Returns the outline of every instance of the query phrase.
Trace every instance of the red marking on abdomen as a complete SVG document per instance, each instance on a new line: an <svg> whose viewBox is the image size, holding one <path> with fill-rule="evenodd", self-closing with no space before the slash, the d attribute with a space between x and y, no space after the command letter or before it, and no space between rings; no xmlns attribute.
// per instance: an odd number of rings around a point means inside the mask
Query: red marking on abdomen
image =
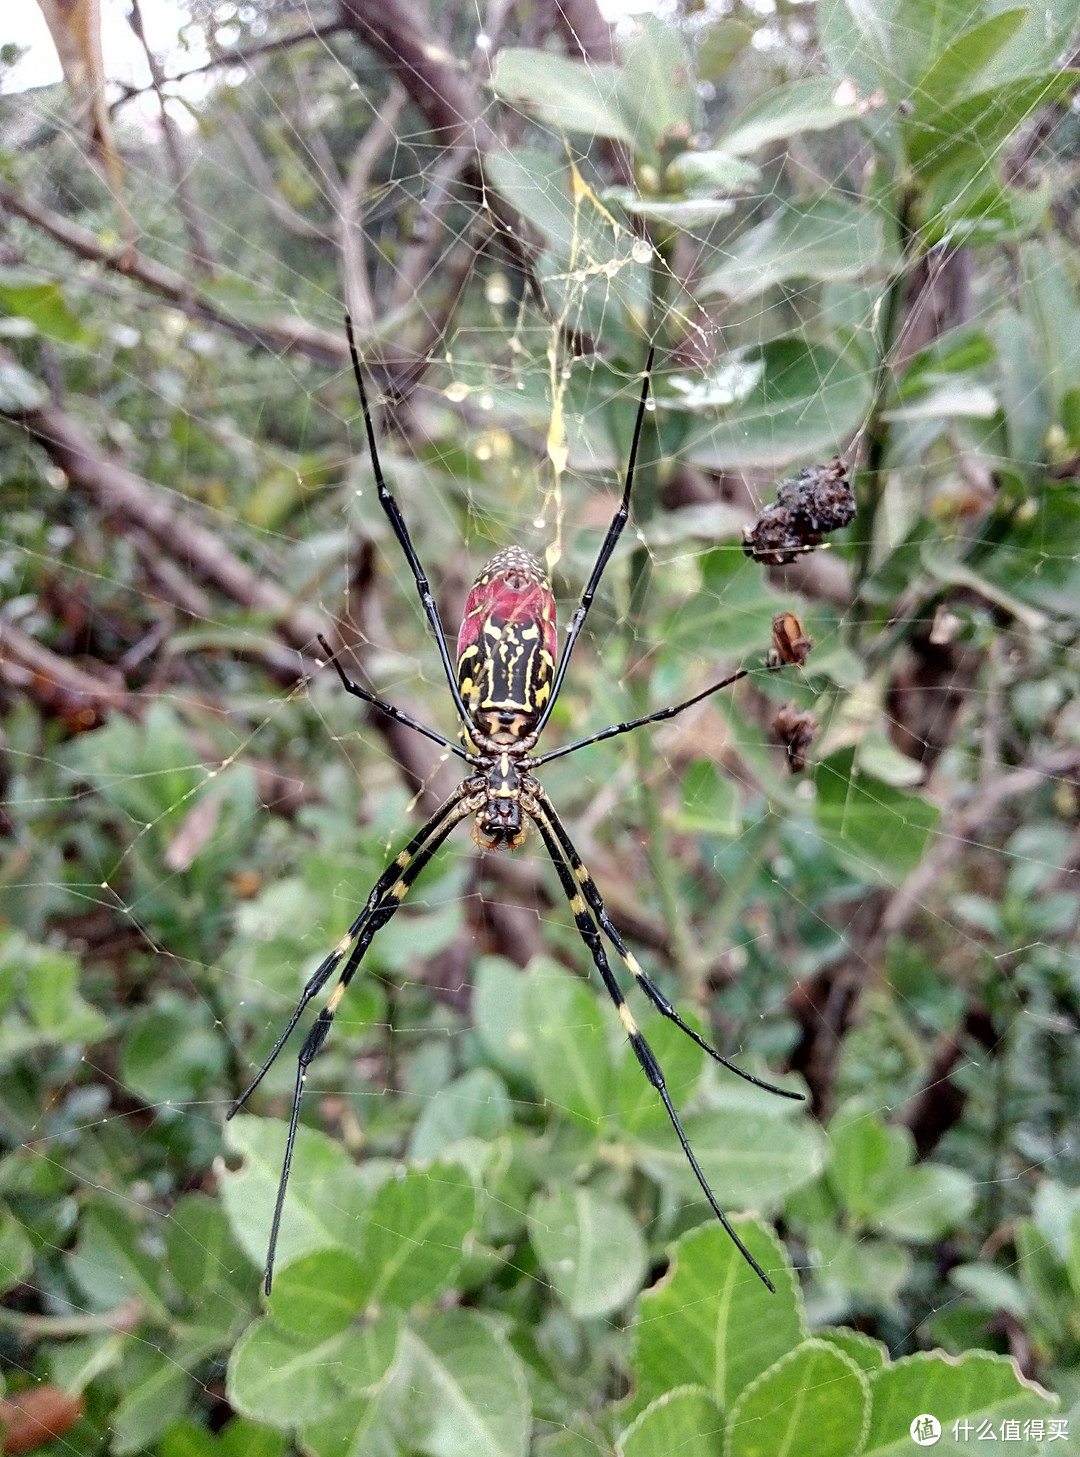
<svg viewBox="0 0 1080 1457"><path fill-rule="evenodd" d="M507 623L526 625L534 621L541 629L542 643L554 662L557 642L555 601L547 575L536 559L522 548L513 545L496 554L482 569L468 595L457 643L457 659L477 639L485 622L491 620L501 626Z"/></svg>

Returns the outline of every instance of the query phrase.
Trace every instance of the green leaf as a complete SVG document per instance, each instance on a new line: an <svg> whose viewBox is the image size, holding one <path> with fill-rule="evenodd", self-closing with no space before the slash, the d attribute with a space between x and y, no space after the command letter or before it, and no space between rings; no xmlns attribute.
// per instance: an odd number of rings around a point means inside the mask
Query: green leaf
<svg viewBox="0 0 1080 1457"><path fill-rule="evenodd" d="M717 139L717 147L732 155L742 155L753 152L770 143L787 139L802 132L828 130L859 115L858 98L849 94L849 89L828 78L813 78L792 83L772 90L755 102L741 115L732 128Z"/></svg>
<svg viewBox="0 0 1080 1457"><path fill-rule="evenodd" d="M975 1203L975 1187L971 1174L938 1163L924 1162L906 1172L898 1181L891 1200L885 1201L878 1209L878 1221L883 1229L894 1237L920 1243L928 1243L943 1237L952 1230L962 1228Z"/></svg>
<svg viewBox="0 0 1080 1457"><path fill-rule="evenodd" d="M834 753L814 766L815 814L822 837L856 873L898 887L923 858L941 811L920 796L894 787L859 770L854 746Z"/></svg>
<svg viewBox="0 0 1080 1457"><path fill-rule="evenodd" d="M532 1034L524 1002L524 979L519 968L503 958L490 956L479 959L474 977L473 1004L474 1025L487 1055L503 1073L517 1082L529 1077L529 1048Z"/></svg>
<svg viewBox="0 0 1080 1457"><path fill-rule="evenodd" d="M669 1389L692 1384L704 1389L721 1409L727 1409L745 1386L805 1338L806 1326L798 1285L777 1236L758 1222L735 1217L733 1226L777 1286L776 1295L770 1296L721 1226L711 1222L682 1237L673 1248L670 1268L664 1278L641 1296L631 1366L637 1383L633 1407L636 1412Z"/></svg>
<svg viewBox="0 0 1080 1457"><path fill-rule="evenodd" d="M881 1197L888 1194L911 1163L913 1155L913 1140L907 1129L887 1128L873 1115L849 1117L839 1115L829 1128L831 1157L827 1176L830 1184L849 1213L861 1220L872 1219L877 1212Z"/></svg>
<svg viewBox="0 0 1080 1457"><path fill-rule="evenodd" d="M982 563L982 572L990 581L1024 602L1071 619L1077 618L1080 599L1080 500L1071 482L1047 484L1038 499L1027 504L1018 511L1013 523L991 556Z"/></svg>
<svg viewBox="0 0 1080 1457"><path fill-rule="evenodd" d="M949 103L983 88L985 81L984 73L997 55L1020 30L1028 16L1028 7L1024 6L991 15L961 34L937 55L932 56L931 63L912 90L911 100L916 112L941 110Z"/></svg>
<svg viewBox="0 0 1080 1457"><path fill-rule="evenodd" d="M951 164L958 150L967 151L979 160L980 169L989 169L998 150L1019 125L1035 111L1068 95L1075 87L1075 73L1053 71L1008 81L934 111L912 116L903 126L910 161L925 179Z"/></svg>
<svg viewBox="0 0 1080 1457"><path fill-rule="evenodd" d="M401 1414L401 1433L410 1447L431 1457L524 1457L528 1449L531 1411L525 1374L505 1334L494 1323L477 1312L458 1310L438 1313L408 1331L405 1340L405 1369L401 1378L408 1397Z"/></svg>
<svg viewBox="0 0 1080 1457"><path fill-rule="evenodd" d="M144 1452L186 1410L190 1396L190 1377L167 1353L150 1348L150 1358L142 1363L139 1379L110 1415L111 1437L110 1450L119 1457Z"/></svg>
<svg viewBox="0 0 1080 1457"><path fill-rule="evenodd" d="M820 1327L814 1332L817 1339L826 1341L840 1349L865 1373L883 1368L889 1358L888 1348L881 1342L859 1331L843 1327Z"/></svg>
<svg viewBox="0 0 1080 1457"><path fill-rule="evenodd" d="M478 1217L478 1192L459 1165L440 1164L427 1171L413 1171L385 1183L376 1195L366 1219L362 1261L368 1286L364 1298L364 1304L410 1306L420 1303L431 1303L452 1286L463 1264L465 1241L476 1232Z"/></svg>
<svg viewBox="0 0 1080 1457"><path fill-rule="evenodd" d="M618 74L612 66L574 61L550 52L523 48L505 47L498 52L490 81L491 89L500 100L533 116L556 130L583 133L590 137L604 137L634 145L633 131L623 116L620 104Z"/></svg>
<svg viewBox="0 0 1080 1457"><path fill-rule="evenodd" d="M349 1329L324 1339L307 1340L276 1325L270 1318L257 1321L248 1328L232 1353L226 1378L229 1403L241 1414L287 1431L321 1419L348 1396L368 1395L379 1389L401 1356L402 1318L399 1312L387 1311L361 1330Z"/></svg>
<svg viewBox="0 0 1080 1457"><path fill-rule="evenodd" d="M279 1270L302 1253L355 1243L357 1221L367 1207L370 1197L367 1186L342 1149L326 1136L301 1126L298 1130L292 1171L284 1208L277 1251ZM225 1125L226 1148L244 1159L240 1168L222 1174L222 1198L234 1235L249 1258L259 1269L264 1265L285 1146L286 1124L240 1115Z"/></svg>
<svg viewBox="0 0 1080 1457"><path fill-rule="evenodd" d="M725 1453L733 1457L773 1457L778 1450L795 1457L854 1457L861 1452L870 1417L870 1391L868 1379L854 1362L830 1342L812 1339L782 1357L743 1392L728 1416Z"/></svg>
<svg viewBox="0 0 1080 1457"><path fill-rule="evenodd" d="M469 1137L491 1139L509 1127L512 1120L511 1108L505 1084L498 1074L486 1068L476 1068L464 1074L436 1093L426 1104L410 1135L409 1156L418 1160L436 1157L457 1140Z"/></svg>
<svg viewBox="0 0 1080 1457"><path fill-rule="evenodd" d="M794 1105L739 1082L719 1070L709 1094L709 1111L687 1113L680 1121L707 1179L723 1207L763 1209L776 1206L785 1195L816 1177L824 1163L823 1138L811 1120L794 1116ZM683 1199L703 1199L700 1188L669 1125L666 1129L657 1121L639 1132L634 1150L637 1163L659 1182L676 1188Z"/></svg>
<svg viewBox="0 0 1080 1457"><path fill-rule="evenodd" d="M8 315L30 320L38 332L65 343L86 343L90 341L78 318L68 307L59 284L51 281L18 281L26 275L24 270L5 269L0 277L0 309Z"/></svg>
<svg viewBox="0 0 1080 1457"><path fill-rule="evenodd" d="M722 1412L708 1394L691 1385L664 1393L653 1402L622 1432L617 1444L617 1457L670 1457L674 1453L681 1457L722 1457L724 1422Z"/></svg>
<svg viewBox="0 0 1080 1457"><path fill-rule="evenodd" d="M781 281L798 278L833 280L861 278L888 265L884 217L865 207L857 207L824 194L803 203L786 203L764 221L744 232L729 248L720 267L703 278L696 292L701 301L723 296L737 302L750 299Z"/></svg>
<svg viewBox="0 0 1080 1457"><path fill-rule="evenodd" d="M6 1292L27 1278L33 1266L33 1246L22 1225L7 1210L0 1212L0 1293Z"/></svg>
<svg viewBox="0 0 1080 1457"><path fill-rule="evenodd" d="M610 1315L626 1304L640 1290L647 1268L647 1252L639 1224L622 1204L604 1199L586 1186L562 1187L552 1194L540 1193L530 1203L528 1217L529 1238L549 1279L570 1312L580 1320Z"/></svg>
<svg viewBox="0 0 1080 1457"><path fill-rule="evenodd" d="M121 1050L120 1071L122 1082L151 1105L182 1106L196 1101L224 1071L227 1053L209 1007L172 993L164 993L158 997L152 1007L138 1014L124 1038Z"/></svg>
<svg viewBox="0 0 1080 1457"><path fill-rule="evenodd" d="M635 33L622 46L624 65L618 83L619 108L634 137L634 149L639 154L647 152L655 163L669 138L683 140L700 130L701 110L693 64L679 29L655 15L643 14L636 18Z"/></svg>
<svg viewBox="0 0 1080 1457"><path fill-rule="evenodd" d="M139 1228L124 1211L112 1204L95 1201L88 1208L80 1224L79 1240L75 1250L67 1256L69 1270L96 1310L108 1310L137 1297L143 1301L151 1315L162 1321L168 1319L160 1287L165 1273L162 1263L141 1247Z"/></svg>
<svg viewBox="0 0 1080 1457"><path fill-rule="evenodd" d="M529 1057L533 1080L543 1095L561 1113L596 1135L612 1112L612 1069L603 1014L597 998L582 981L551 961L535 960L524 974L524 1009L531 1027Z"/></svg>
<svg viewBox="0 0 1080 1457"><path fill-rule="evenodd" d="M239 1262L246 1276L249 1270L242 1260L242 1254L232 1237L225 1214L219 1203L204 1195L190 1194L181 1198L170 1212L165 1231L168 1269L173 1280L193 1300L204 1300L216 1284L232 1289L231 1273Z"/></svg>
<svg viewBox="0 0 1080 1457"><path fill-rule="evenodd" d="M733 836L739 833L741 826L737 794L733 781L710 760L696 760L686 769L682 784L682 804L674 820L675 828L684 832Z"/></svg>
<svg viewBox="0 0 1080 1457"><path fill-rule="evenodd" d="M899 1360L869 1376L872 1400L871 1422L862 1457L910 1457L912 1446L909 1428L915 1414L931 1412L947 1430L955 1420L971 1422L975 1428L986 1418L997 1424L1004 1418L1045 1417L1057 1409L1058 1399L1020 1376L1013 1359L978 1351L967 1351L957 1359L938 1353L922 1353ZM1034 1453L1034 1447L1017 1443L1014 1451Z"/></svg>
<svg viewBox="0 0 1080 1457"><path fill-rule="evenodd" d="M322 1341L347 1329L363 1308L369 1280L360 1261L343 1250L314 1251L290 1263L276 1275L269 1303L270 1314L280 1328L300 1337L305 1343Z"/></svg>
<svg viewBox="0 0 1080 1457"><path fill-rule="evenodd" d="M692 462L716 470L754 466L778 468L826 454L863 422L871 399L872 372L853 346L842 352L794 338L782 338L743 354L738 361L752 381L720 418L688 433L684 454ZM679 398L664 397L664 408L682 408Z"/></svg>
<svg viewBox="0 0 1080 1457"><path fill-rule="evenodd" d="M683 151L670 164L664 173L664 185L672 190L686 192L696 196L714 196L718 193L742 193L759 183L762 174L759 167L719 150Z"/></svg>

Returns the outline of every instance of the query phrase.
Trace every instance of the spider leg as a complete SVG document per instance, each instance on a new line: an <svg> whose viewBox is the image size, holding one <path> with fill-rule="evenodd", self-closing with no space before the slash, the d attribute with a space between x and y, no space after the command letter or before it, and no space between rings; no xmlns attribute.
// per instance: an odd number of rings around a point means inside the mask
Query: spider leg
<svg viewBox="0 0 1080 1457"><path fill-rule="evenodd" d="M534 758L530 761L532 767L537 767L589 745L630 731L647 724L664 720L677 714L747 676L749 670L739 669L733 674L687 699L668 707L627 722L620 723Z"/></svg>
<svg viewBox="0 0 1080 1457"><path fill-rule="evenodd" d="M714 1213L744 1258L770 1291L774 1293L776 1287L743 1242L716 1200L685 1134L667 1089L661 1068L647 1041L638 1029L609 963L600 932L582 893L578 888L553 827L558 817L550 806L537 796L522 805L538 829L573 913L577 929L590 954L616 1009L643 1072L660 1097L691 1168Z"/></svg>
<svg viewBox="0 0 1080 1457"><path fill-rule="evenodd" d="M646 410L655 352L655 347L650 347L646 364L622 498L608 529L590 576L568 629L567 636L548 702L533 732L538 736L542 732L557 699L567 670L574 645L581 630L603 573L627 522L637 454Z"/></svg>
<svg viewBox="0 0 1080 1457"><path fill-rule="evenodd" d="M380 503L389 520L404 553L413 576L423 609L433 631L455 708L463 721L467 722L469 718L453 668L437 605L411 539L399 506L387 486L383 476L350 315L345 313L345 323L353 369L359 393L371 459Z"/></svg>
<svg viewBox="0 0 1080 1457"><path fill-rule="evenodd" d="M579 886L597 921L614 946L638 985L661 1014L676 1025L717 1062L742 1079L764 1090L792 1100L805 1101L804 1094L780 1087L750 1074L727 1059L685 1022L661 990L644 971L611 920L595 882L580 857L545 791L537 785L533 793L547 816L554 834Z"/></svg>
<svg viewBox="0 0 1080 1457"><path fill-rule="evenodd" d="M271 1067L310 1000L321 990L346 954L347 959L325 1007L320 1011L300 1050L288 1134L269 1240L264 1286L266 1294L270 1294L275 1252L298 1124L301 1101L308 1068L325 1041L337 1009L375 934L392 918L414 881L458 822L478 808L473 782L466 781L445 801L381 875L360 914L329 956L321 963L305 987L297 1007L266 1061L227 1115L230 1119L243 1105Z"/></svg>
<svg viewBox="0 0 1080 1457"><path fill-rule="evenodd" d="M318 640L329 662L333 665L346 692L375 707L396 721L418 732L467 761L472 762L468 753L459 745L438 732L421 723L399 708L377 697L361 686L352 681L344 672L336 655L325 638L320 635Z"/></svg>

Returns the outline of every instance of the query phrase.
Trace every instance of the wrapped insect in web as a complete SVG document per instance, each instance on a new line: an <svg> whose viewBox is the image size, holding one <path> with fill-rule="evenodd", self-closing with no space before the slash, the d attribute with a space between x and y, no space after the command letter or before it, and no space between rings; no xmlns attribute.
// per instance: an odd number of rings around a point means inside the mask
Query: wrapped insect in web
<svg viewBox="0 0 1080 1457"><path fill-rule="evenodd" d="M837 456L827 464L804 467L795 478L782 482L777 491L777 500L761 512L752 526L744 528L744 552L762 565L785 566L820 545L826 535L850 524L855 515L855 499L842 460Z"/></svg>
<svg viewBox="0 0 1080 1457"><path fill-rule="evenodd" d="M636 1023L609 962L605 937L639 989L656 1009L720 1064L751 1084L786 1098L801 1099L800 1093L768 1083L735 1066L686 1023L626 945L558 813L533 772L541 766L603 740L667 719L747 676L743 668L682 701L539 754L534 751L560 693L573 651L603 574L628 519L635 466L648 397L654 354L649 350L622 495L568 629L561 657L557 653L554 594L544 569L530 553L512 544L493 556L476 578L467 600L453 664L436 603L397 502L384 481L351 320L346 327L378 497L408 563L441 660L453 709L464 730L460 741L422 723L349 679L326 639L319 640L345 691L441 746L468 766L465 777L388 865L371 890L360 913L311 976L270 1053L230 1111L230 1118L244 1105L269 1071L310 1003L337 973L335 984L300 1048L290 1117L267 1254L264 1287L269 1294L305 1082L310 1065L324 1043L337 1010L376 933L394 916L412 885L456 825L471 817L475 842L485 851L520 847L531 823L549 856L583 942L614 1006L645 1077L656 1091L702 1193L744 1258L771 1291L774 1287L721 1208L686 1137L656 1057Z"/></svg>

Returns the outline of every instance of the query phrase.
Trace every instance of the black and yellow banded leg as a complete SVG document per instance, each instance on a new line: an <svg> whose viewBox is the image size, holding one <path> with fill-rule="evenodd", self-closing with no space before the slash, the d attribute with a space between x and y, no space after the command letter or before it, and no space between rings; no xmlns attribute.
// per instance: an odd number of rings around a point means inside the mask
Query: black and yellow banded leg
<svg viewBox="0 0 1080 1457"><path fill-rule="evenodd" d="M458 822L478 809L475 787L468 781L445 802L384 871L360 915L308 983L289 1024L253 1082L230 1111L231 1118L270 1068L303 1010L346 955L347 959L325 1007L320 1011L298 1054L297 1073L287 1139L269 1241L264 1284L265 1294L270 1295L276 1246L297 1131L303 1092L309 1066L324 1044L338 1007L375 934L395 915L410 887Z"/></svg>
<svg viewBox="0 0 1080 1457"><path fill-rule="evenodd" d="M591 955L605 987L616 1007L620 1019L643 1072L660 1097L689 1164L712 1210L742 1255L770 1291L776 1293L773 1283L743 1242L718 1203L688 1141L667 1089L661 1068L652 1050L636 1024L608 961L600 931L561 847L565 829L559 837L554 827L558 818L537 795L531 803L524 806L539 831L573 913L577 929ZM574 858L580 863L580 857L573 851Z"/></svg>
<svg viewBox="0 0 1080 1457"><path fill-rule="evenodd" d="M535 796L545 810L562 851L569 863L581 892L588 903L598 922L641 989L661 1014L676 1025L717 1062L744 1080L771 1093L797 1101L804 1101L804 1095L796 1091L783 1088L750 1074L727 1059L685 1022L658 986L651 980L627 946L607 912L598 888L580 857L546 794L537 786Z"/></svg>
<svg viewBox="0 0 1080 1457"><path fill-rule="evenodd" d="M311 1000L321 991L372 915L383 898L398 878L412 863L429 838L439 829L444 816L449 815L469 793L470 785L467 780L445 800L385 870L373 888L364 907L338 943L310 977L289 1020L263 1064L226 1115L230 1119L241 1109L269 1071ZM464 810L457 814L446 828L446 833L470 811ZM414 866L409 883L417 872Z"/></svg>

